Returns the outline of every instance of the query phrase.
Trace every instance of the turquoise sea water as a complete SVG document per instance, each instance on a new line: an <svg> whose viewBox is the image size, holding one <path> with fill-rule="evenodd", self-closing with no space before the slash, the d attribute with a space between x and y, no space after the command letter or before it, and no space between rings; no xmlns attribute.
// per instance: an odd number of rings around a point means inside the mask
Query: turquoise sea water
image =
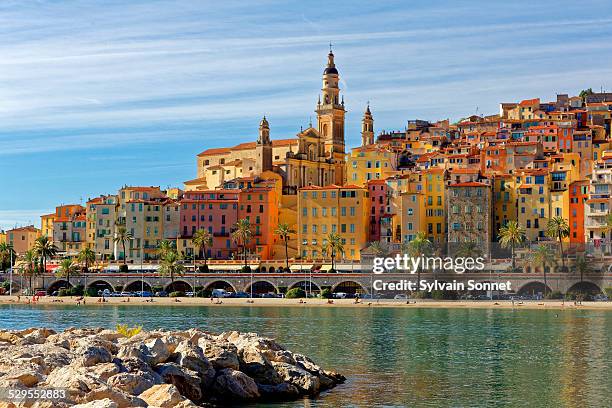
<svg viewBox="0 0 612 408"><path fill-rule="evenodd" d="M524 310L444 309L272 307L92 306L83 307L55 305L31 307L24 305L1 305L0 310L0 328L23 328L37 325L60 329L72 326L95 326L114 327L118 322L147 328L183 329L198 327L214 332L231 330L252 331L275 338L289 349L304 353L326 368L341 372L348 377L347 383L313 400L269 405L280 407L398 406L465 407L488 406L521 407L612 407L612 311L548 311Z"/></svg>

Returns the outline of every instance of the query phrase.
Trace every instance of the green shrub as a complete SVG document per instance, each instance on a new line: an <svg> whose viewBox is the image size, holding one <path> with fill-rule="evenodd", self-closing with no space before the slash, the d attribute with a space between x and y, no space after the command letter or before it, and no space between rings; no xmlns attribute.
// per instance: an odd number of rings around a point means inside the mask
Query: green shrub
<svg viewBox="0 0 612 408"><path fill-rule="evenodd" d="M128 265L125 264L121 264L119 268L119 272L128 272L129 270Z"/></svg>
<svg viewBox="0 0 612 408"><path fill-rule="evenodd" d="M250 273L251 271L251 267L247 265L241 268L241 272L244 273Z"/></svg>
<svg viewBox="0 0 612 408"><path fill-rule="evenodd" d="M424 299L429 298L430 294L429 292L421 291L416 291L412 293L411 293L410 297L414 299Z"/></svg>
<svg viewBox="0 0 612 408"><path fill-rule="evenodd" d="M546 299L563 299L563 294L559 291L551 291L553 292L548 292L546 295Z"/></svg>
<svg viewBox="0 0 612 408"><path fill-rule="evenodd" d="M431 292L431 297L436 300L444 300L445 298L444 292L441 290L435 290Z"/></svg>
<svg viewBox="0 0 612 408"><path fill-rule="evenodd" d="M169 297L185 297L185 292L181 291L174 291L169 294Z"/></svg>
<svg viewBox="0 0 612 408"><path fill-rule="evenodd" d="M330 288L325 288L321 290L320 297L325 299L329 299L333 297L333 294Z"/></svg>
<svg viewBox="0 0 612 408"><path fill-rule="evenodd" d="M612 299L612 287L608 287L604 288L604 293L611 301Z"/></svg>
<svg viewBox="0 0 612 408"><path fill-rule="evenodd" d="M576 294L572 292L567 292L564 297L567 300L575 300L576 298Z"/></svg>
<svg viewBox="0 0 612 408"><path fill-rule="evenodd" d="M289 290L288 290L285 296L287 298L291 299L302 298L306 297L306 294L304 290L300 288L293 288Z"/></svg>
<svg viewBox="0 0 612 408"><path fill-rule="evenodd" d="M160 292L164 290L163 286L153 286L151 291L154 293Z"/></svg>
<svg viewBox="0 0 612 408"><path fill-rule="evenodd" d="M197 298L198 297L201 297L206 298L211 297L212 293L212 291L208 289L199 289L201 290L197 290L195 294Z"/></svg>
<svg viewBox="0 0 612 408"><path fill-rule="evenodd" d="M62 296L60 297L66 296L70 296L69 293L68 289L64 288L61 288L58 292L58 296Z"/></svg>
<svg viewBox="0 0 612 408"><path fill-rule="evenodd" d="M86 296L91 297L99 296L98 295L98 291L96 288L90 287L85 291Z"/></svg>

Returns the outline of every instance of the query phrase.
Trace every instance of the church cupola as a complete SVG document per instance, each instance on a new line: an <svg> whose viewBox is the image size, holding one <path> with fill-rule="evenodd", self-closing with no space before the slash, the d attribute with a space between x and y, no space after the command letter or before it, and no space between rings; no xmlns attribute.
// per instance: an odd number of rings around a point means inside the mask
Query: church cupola
<svg viewBox="0 0 612 408"><path fill-rule="evenodd" d="M362 137L362 145L364 146L374 144L374 132L373 125L374 121L370 109L369 103L368 102L362 121L361 133Z"/></svg>
<svg viewBox="0 0 612 408"><path fill-rule="evenodd" d="M264 116L260 123L259 130L259 136L257 142L259 144L269 144L271 143L270 138L270 131L269 124L265 116Z"/></svg>

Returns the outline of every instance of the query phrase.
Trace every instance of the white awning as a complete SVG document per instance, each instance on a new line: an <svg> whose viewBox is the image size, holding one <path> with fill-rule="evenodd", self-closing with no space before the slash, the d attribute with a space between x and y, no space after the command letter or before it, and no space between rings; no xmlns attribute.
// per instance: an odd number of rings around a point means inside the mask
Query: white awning
<svg viewBox="0 0 612 408"><path fill-rule="evenodd" d="M290 266L290 270L293 271L308 271L314 266L311 264L295 264Z"/></svg>
<svg viewBox="0 0 612 408"><path fill-rule="evenodd" d="M239 271L242 269L243 265L208 265L210 271Z"/></svg>
<svg viewBox="0 0 612 408"><path fill-rule="evenodd" d="M325 264L321 266L320 271L323 272L328 272L332 269L332 265L330 264Z"/></svg>

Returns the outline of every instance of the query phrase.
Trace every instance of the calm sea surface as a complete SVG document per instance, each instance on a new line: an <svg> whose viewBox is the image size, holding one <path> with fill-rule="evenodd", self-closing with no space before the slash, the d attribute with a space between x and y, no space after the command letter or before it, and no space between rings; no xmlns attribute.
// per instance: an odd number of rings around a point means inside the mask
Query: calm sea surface
<svg viewBox="0 0 612 408"><path fill-rule="evenodd" d="M142 325L146 328L185 329L195 326L213 332L232 330L251 331L278 339L286 348L304 353L326 368L336 370L348 376L348 382L316 399L265 406L285 407L337 407L341 406L378 407L410 406L455 407L493 406L516 407L612 407L612 311L559 311L456 309L430 309L287 307L233 307L85 306L49 306L1 305L0 310L0 328L21 328L43 326L60 329L72 326L102 326L112 328L118 323Z"/></svg>

